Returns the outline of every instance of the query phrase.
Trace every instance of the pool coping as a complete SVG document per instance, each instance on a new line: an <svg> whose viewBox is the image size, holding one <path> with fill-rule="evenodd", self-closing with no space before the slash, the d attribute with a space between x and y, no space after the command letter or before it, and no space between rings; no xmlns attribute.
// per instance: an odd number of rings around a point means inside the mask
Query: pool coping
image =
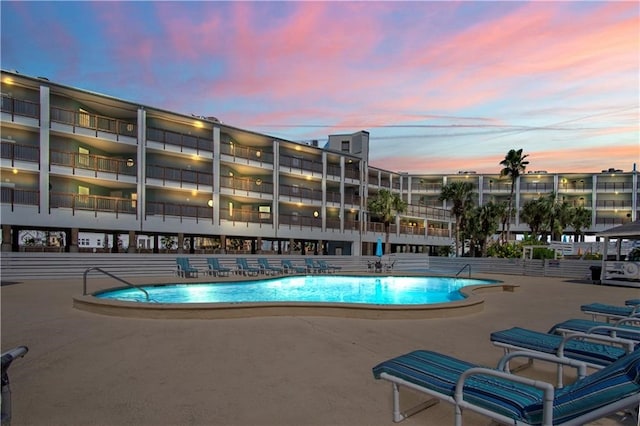
<svg viewBox="0 0 640 426"><path fill-rule="evenodd" d="M301 302L259 302L171 304L165 303L145 304L115 300L100 299L90 295L73 296L73 307L77 309L103 315L131 318L162 319L231 319L276 316L314 316L368 319L416 319L456 317L481 312L484 308L483 293L499 291L512 292L518 289L519 285L496 283L465 286L460 291L466 296L464 300L441 303L420 305L387 305Z"/></svg>

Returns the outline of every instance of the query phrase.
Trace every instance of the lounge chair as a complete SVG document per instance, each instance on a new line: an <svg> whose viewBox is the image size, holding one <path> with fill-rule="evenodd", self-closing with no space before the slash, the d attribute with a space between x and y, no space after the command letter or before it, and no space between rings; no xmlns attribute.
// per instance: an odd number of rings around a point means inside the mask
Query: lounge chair
<svg viewBox="0 0 640 426"><path fill-rule="evenodd" d="M640 305L640 299L629 299L625 301L625 305L630 306Z"/></svg>
<svg viewBox="0 0 640 426"><path fill-rule="evenodd" d="M246 258L236 258L236 263L238 267L237 273L244 275L251 275L255 276L259 274L261 272L259 268L249 267L248 263Z"/></svg>
<svg viewBox="0 0 640 426"><path fill-rule="evenodd" d="M569 334L574 332L593 333L626 339L640 342L640 326L635 326L632 324L640 324L640 318L623 318L614 323L605 322L582 319L570 319L554 325L548 332L563 335Z"/></svg>
<svg viewBox="0 0 640 426"><path fill-rule="evenodd" d="M317 263L322 272L323 271L334 273L337 271L342 269L342 267L340 266L334 265L330 265L324 260L317 260Z"/></svg>
<svg viewBox="0 0 640 426"><path fill-rule="evenodd" d="M619 319L636 315L640 315L640 305L629 305L621 306L599 303L584 304L580 308L582 312L592 315L592 319L595 321L600 315L608 320L607 321Z"/></svg>
<svg viewBox="0 0 640 426"><path fill-rule="evenodd" d="M305 258L305 264L308 273L326 272L326 270L323 271L317 263L315 263L313 259L309 258Z"/></svg>
<svg viewBox="0 0 640 426"><path fill-rule="evenodd" d="M199 270L196 268L191 266L188 258L184 257L177 257L176 260L177 267L176 274L179 276L187 278L190 277L198 277Z"/></svg>
<svg viewBox="0 0 640 426"><path fill-rule="evenodd" d="M584 371L578 364L549 355L517 352L506 355L500 361L496 369L483 367L442 354L426 351L416 351L385 361L373 368L374 378L386 380L392 383L393 395L393 420L397 422L428 407L441 400L454 405L454 425L462 426L463 410L467 409L504 424L531 425L579 425L588 423L625 409L636 408L640 400L640 351L636 350L591 375L584 377ZM505 371L510 359L517 356L522 356L570 365L579 369L578 380L565 388L555 389L552 384L519 376ZM400 386L422 392L434 398L403 413L400 409Z"/></svg>
<svg viewBox="0 0 640 426"><path fill-rule="evenodd" d="M285 272L288 273L292 273L303 274L307 272L307 268L302 266L297 266L293 265L291 260L282 260L281 263Z"/></svg>
<svg viewBox="0 0 640 426"><path fill-rule="evenodd" d="M231 272L231 268L221 266L218 258L208 258L207 261L208 267L208 271L210 275L219 276L229 276L230 272Z"/></svg>
<svg viewBox="0 0 640 426"><path fill-rule="evenodd" d="M634 350L637 342L630 340L595 334L580 333L576 332L565 336L540 332L518 327L491 333L490 340L495 346L502 347L506 353L513 351L522 351L551 354L563 359L570 359L584 362L589 368L600 369L610 364ZM562 386L563 375L561 365L558 365L558 387Z"/></svg>
<svg viewBox="0 0 640 426"><path fill-rule="evenodd" d="M282 267L272 266L269 264L268 259L264 258L258 258L257 261L262 273L267 274L281 274L285 271Z"/></svg>

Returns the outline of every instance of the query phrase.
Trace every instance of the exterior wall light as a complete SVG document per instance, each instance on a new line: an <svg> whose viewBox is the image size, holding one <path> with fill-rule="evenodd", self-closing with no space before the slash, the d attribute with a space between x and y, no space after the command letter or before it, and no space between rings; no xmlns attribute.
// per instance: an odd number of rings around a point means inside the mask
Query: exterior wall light
<svg viewBox="0 0 640 426"><path fill-rule="evenodd" d="M256 157L260 158L261 156L261 151L257 150L255 156L256 154Z"/></svg>
<svg viewBox="0 0 640 426"><path fill-rule="evenodd" d="M213 200L211 199L210 198L207 202L208 207L213 207Z"/></svg>
<svg viewBox="0 0 640 426"><path fill-rule="evenodd" d="M261 178L257 178L255 182L257 186L260 186L262 184L262 180Z"/></svg>
<svg viewBox="0 0 640 426"><path fill-rule="evenodd" d="M133 167L135 163L133 159L132 158L128 158L126 161L126 166L129 167Z"/></svg>
<svg viewBox="0 0 640 426"><path fill-rule="evenodd" d="M319 213L317 210L313 212L313 216L316 218L318 218L319 214Z"/></svg>

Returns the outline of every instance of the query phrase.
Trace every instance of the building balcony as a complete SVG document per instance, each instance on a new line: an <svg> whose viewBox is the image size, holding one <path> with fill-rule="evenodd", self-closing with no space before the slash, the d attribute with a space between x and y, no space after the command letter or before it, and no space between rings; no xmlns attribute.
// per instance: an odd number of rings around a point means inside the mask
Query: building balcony
<svg viewBox="0 0 640 426"><path fill-rule="evenodd" d="M14 211L15 206L19 205L22 206L39 206L40 200L40 191L31 189L20 189L2 186L1 188L1 202L3 205L7 205L11 207L11 211Z"/></svg>
<svg viewBox="0 0 640 426"><path fill-rule="evenodd" d="M238 209L220 208L220 217L221 221L232 222L234 226L241 224L249 225L250 224L258 224L261 226L259 227L266 226L272 227L273 223L272 214L268 212L264 212L242 209Z"/></svg>
<svg viewBox="0 0 640 426"><path fill-rule="evenodd" d="M263 149L255 147L250 147L244 146L228 141L222 141L220 144L221 155L229 157L223 160L239 164L253 165L260 168L268 168L272 169L274 160L273 153L267 152Z"/></svg>
<svg viewBox="0 0 640 426"><path fill-rule="evenodd" d="M600 192L605 193L616 193L621 192L628 193L633 191L633 182L601 182L599 181L596 186L596 190L599 194Z"/></svg>
<svg viewBox="0 0 640 426"><path fill-rule="evenodd" d="M161 217L163 221L167 218L177 218L181 219L185 218L198 220L206 220L211 221L213 218L213 209L209 207L180 204L165 202L157 202L147 201L145 219L150 216Z"/></svg>
<svg viewBox="0 0 640 426"><path fill-rule="evenodd" d="M317 160L313 160L296 157L285 155L280 155L280 171L321 178L322 176L323 166L322 161ZM333 176L340 176L340 172L337 171L338 174Z"/></svg>
<svg viewBox="0 0 640 426"><path fill-rule="evenodd" d="M195 186L196 189L200 189L201 186L207 186L210 191L213 185L213 174L196 170L175 168L157 165L147 165L146 174L147 183L151 183L149 179L155 179L161 182L162 185L166 185L170 183L175 183L181 188L185 186L190 188Z"/></svg>
<svg viewBox="0 0 640 426"><path fill-rule="evenodd" d="M98 212L112 213L117 217L122 214L137 215L136 201L126 198L113 197L90 195L84 195L72 193L58 193L52 192L50 195L50 209L70 209L73 215L77 211L87 211L94 212L96 216Z"/></svg>
<svg viewBox="0 0 640 426"><path fill-rule="evenodd" d="M67 152L51 150L50 155L50 166L58 166L70 168L70 173L75 175L77 170L83 170L92 172L93 177L99 177L106 178L105 174L112 174L115 180L120 180L120 176L137 176L137 171L132 162L127 159L109 157L91 154L82 154L75 152Z"/></svg>
<svg viewBox="0 0 640 426"><path fill-rule="evenodd" d="M204 152L213 153L213 140L184 133L166 130L152 127L148 127L146 136L148 144L153 147L153 144L157 144L160 149L167 150L171 150L172 147L178 147L180 152L193 152L197 153Z"/></svg>
<svg viewBox="0 0 640 426"><path fill-rule="evenodd" d="M10 167L16 166L16 162L22 162L39 163L40 150L39 146L25 145L7 141L8 140L2 140L0 147L0 155L2 159L10 160Z"/></svg>
<svg viewBox="0 0 640 426"><path fill-rule="evenodd" d="M1 100L1 111L9 115L9 121L16 121L16 117L25 117L38 120L39 122L40 114L40 107L39 103L14 98L6 95L2 95Z"/></svg>
<svg viewBox="0 0 640 426"><path fill-rule="evenodd" d="M280 185L280 197L281 201L299 202L302 203L312 201L322 201L322 189L313 189L304 187L296 186L284 185Z"/></svg>
<svg viewBox="0 0 640 426"><path fill-rule="evenodd" d="M52 106L50 109L50 117L52 125L52 130L66 131L70 133L110 140L118 142L128 142L133 144L137 144L137 125L135 122L97 115L79 111L75 111Z"/></svg>
<svg viewBox="0 0 640 426"><path fill-rule="evenodd" d="M221 193L228 195L239 195L251 198L268 199L273 199L273 184L270 182L266 182L259 178L254 179L247 177L222 176L220 181Z"/></svg>

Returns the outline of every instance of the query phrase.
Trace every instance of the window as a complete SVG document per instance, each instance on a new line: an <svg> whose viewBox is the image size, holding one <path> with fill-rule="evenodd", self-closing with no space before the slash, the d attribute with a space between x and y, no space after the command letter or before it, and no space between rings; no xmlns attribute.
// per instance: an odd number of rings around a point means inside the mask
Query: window
<svg viewBox="0 0 640 426"><path fill-rule="evenodd" d="M259 206L259 213L260 219L270 219L271 215L271 206Z"/></svg>
<svg viewBox="0 0 640 426"><path fill-rule="evenodd" d="M89 150L85 148L79 146L78 151L78 166L89 167L90 162L89 155Z"/></svg>
<svg viewBox="0 0 640 426"><path fill-rule="evenodd" d="M89 203L89 199L90 189L87 187L82 186L78 186L78 199L77 197L78 202L78 206L82 206L87 207Z"/></svg>
<svg viewBox="0 0 640 426"><path fill-rule="evenodd" d="M347 140L343 140L341 143L341 151L344 152L350 152L350 141Z"/></svg>
<svg viewBox="0 0 640 426"><path fill-rule="evenodd" d="M82 127L90 127L91 117L89 113L85 110L81 108L79 109L78 118L78 125Z"/></svg>

